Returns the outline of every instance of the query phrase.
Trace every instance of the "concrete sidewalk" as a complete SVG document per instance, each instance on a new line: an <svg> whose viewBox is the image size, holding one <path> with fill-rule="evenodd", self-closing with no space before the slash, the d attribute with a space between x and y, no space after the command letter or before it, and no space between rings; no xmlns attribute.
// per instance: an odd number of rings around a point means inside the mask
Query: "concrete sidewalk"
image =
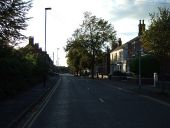
<svg viewBox="0 0 170 128"><path fill-rule="evenodd" d="M43 85L44 84L41 84L37 85L25 92L16 96L11 99L5 100L7 101L0 102L0 128L10 128L14 122L15 123L20 117L21 119L23 115L41 99L45 94L46 93L55 85L59 78L60 77L53 76L55 77L50 77L45 88Z"/></svg>

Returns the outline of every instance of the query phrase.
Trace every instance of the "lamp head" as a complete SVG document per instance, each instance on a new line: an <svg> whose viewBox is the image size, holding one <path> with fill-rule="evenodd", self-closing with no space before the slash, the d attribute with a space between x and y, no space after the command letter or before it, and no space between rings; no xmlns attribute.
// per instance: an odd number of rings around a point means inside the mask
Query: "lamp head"
<svg viewBox="0 0 170 128"><path fill-rule="evenodd" d="M47 8L44 9L46 10L51 10L53 8L49 7Z"/></svg>

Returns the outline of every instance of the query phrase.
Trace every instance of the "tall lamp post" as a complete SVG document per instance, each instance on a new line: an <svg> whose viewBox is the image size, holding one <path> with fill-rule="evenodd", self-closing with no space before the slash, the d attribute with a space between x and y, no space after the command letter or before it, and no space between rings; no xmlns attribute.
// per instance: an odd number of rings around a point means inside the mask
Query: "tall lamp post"
<svg viewBox="0 0 170 128"><path fill-rule="evenodd" d="M45 8L45 53L46 51L46 28L47 16L47 10L51 10L51 8Z"/></svg>
<svg viewBox="0 0 170 128"><path fill-rule="evenodd" d="M51 10L51 8L49 7L47 8L45 8L45 68L46 68L47 64L46 66L47 61L46 63L47 60L46 59L47 59L46 54L47 56L46 49L46 29L47 15L47 10ZM44 72L44 86L46 86L46 74ZM45 70L45 71L46 71L47 70Z"/></svg>
<svg viewBox="0 0 170 128"><path fill-rule="evenodd" d="M59 59L58 54L59 48L57 48L57 66L59 66Z"/></svg>

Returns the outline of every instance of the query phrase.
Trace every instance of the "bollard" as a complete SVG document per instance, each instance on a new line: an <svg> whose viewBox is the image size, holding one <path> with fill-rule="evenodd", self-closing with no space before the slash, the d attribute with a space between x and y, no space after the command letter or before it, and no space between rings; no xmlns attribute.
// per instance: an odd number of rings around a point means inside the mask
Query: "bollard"
<svg viewBox="0 0 170 128"><path fill-rule="evenodd" d="M158 80L158 76L157 73L154 73L154 87L156 87L156 84Z"/></svg>

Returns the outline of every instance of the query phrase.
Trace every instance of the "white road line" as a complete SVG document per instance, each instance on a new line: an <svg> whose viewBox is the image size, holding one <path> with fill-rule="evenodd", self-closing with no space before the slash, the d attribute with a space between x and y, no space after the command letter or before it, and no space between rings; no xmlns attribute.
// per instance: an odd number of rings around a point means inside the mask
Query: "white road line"
<svg viewBox="0 0 170 128"><path fill-rule="evenodd" d="M33 115L30 120L29 120L24 124L23 128L26 128L24 127L29 128L33 125L33 124L37 118L44 109L49 101L53 95L55 91L58 87L60 82L61 82L61 79L59 79L54 88L53 90L52 88L52 90L46 98L45 97L44 103L42 103L40 110L34 114Z"/></svg>
<svg viewBox="0 0 170 128"><path fill-rule="evenodd" d="M102 103L104 103L104 100L101 98L97 99Z"/></svg>
<svg viewBox="0 0 170 128"><path fill-rule="evenodd" d="M160 100L149 96L144 95L140 95L140 96L151 100L163 105L170 107L170 104L166 102Z"/></svg>
<svg viewBox="0 0 170 128"><path fill-rule="evenodd" d="M122 88L118 87L117 88L117 89L122 90L124 90Z"/></svg>
<svg viewBox="0 0 170 128"><path fill-rule="evenodd" d="M166 102L160 100L149 96L144 95L140 95L140 96L151 100L163 105L170 107L170 104ZM116 87L117 89L122 91L127 92L133 93L133 91L128 90L118 87Z"/></svg>
<svg viewBox="0 0 170 128"><path fill-rule="evenodd" d="M119 87L114 86L109 84L104 84L107 86L113 89L117 89L121 91L129 93L133 93L133 91Z"/></svg>
<svg viewBox="0 0 170 128"><path fill-rule="evenodd" d="M114 87L117 89L121 91L129 93L133 93L133 91L132 91L118 87Z"/></svg>
<svg viewBox="0 0 170 128"><path fill-rule="evenodd" d="M140 96L151 100L156 102L165 106L170 107L170 103L168 103L164 101L162 101L158 99L148 96L144 95L140 95ZM110 85L111 84L104 84L107 85L109 87L120 90L121 91L130 93L134 93L134 91L132 91L118 87ZM102 102L102 101L99 97L99 101Z"/></svg>

